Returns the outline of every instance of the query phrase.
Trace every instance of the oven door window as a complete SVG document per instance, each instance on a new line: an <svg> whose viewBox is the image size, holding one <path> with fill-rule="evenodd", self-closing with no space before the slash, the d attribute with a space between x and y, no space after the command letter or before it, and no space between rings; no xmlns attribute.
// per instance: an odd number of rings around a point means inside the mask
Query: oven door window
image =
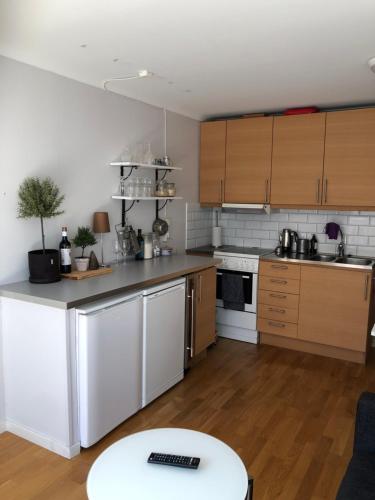
<svg viewBox="0 0 375 500"><path fill-rule="evenodd" d="M253 305L253 273L246 273L239 271L231 271L219 269L217 271L217 286L216 297L218 300L222 300L222 276L224 273L227 274L241 275L243 279L242 280L244 293L245 303L249 305Z"/></svg>

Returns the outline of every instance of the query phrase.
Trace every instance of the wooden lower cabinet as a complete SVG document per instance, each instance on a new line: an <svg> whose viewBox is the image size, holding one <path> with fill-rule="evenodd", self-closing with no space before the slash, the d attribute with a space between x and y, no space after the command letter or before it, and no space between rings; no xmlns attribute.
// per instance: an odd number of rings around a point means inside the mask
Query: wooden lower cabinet
<svg viewBox="0 0 375 500"><path fill-rule="evenodd" d="M293 338L297 338L298 307L299 301L300 275L300 264L292 264L275 261L261 261L259 268L257 327L258 331L267 333L278 337Z"/></svg>
<svg viewBox="0 0 375 500"><path fill-rule="evenodd" d="M257 326L262 343L358 362L365 362L368 338L375 319L373 277L371 271L354 270L315 265L301 265L283 264L279 263L279 267L274 267L277 261L262 261L259 270L258 313ZM296 278L300 275L300 279L290 279L290 275Z"/></svg>
<svg viewBox="0 0 375 500"><path fill-rule="evenodd" d="M298 337L299 339L346 349L365 352L367 342L370 298L371 272L365 272L309 266L302 266L301 275Z"/></svg>
<svg viewBox="0 0 375 500"><path fill-rule="evenodd" d="M192 342L193 351L192 355L195 356L200 353L210 345L216 341L216 268L212 267L194 274L194 285L193 317Z"/></svg>

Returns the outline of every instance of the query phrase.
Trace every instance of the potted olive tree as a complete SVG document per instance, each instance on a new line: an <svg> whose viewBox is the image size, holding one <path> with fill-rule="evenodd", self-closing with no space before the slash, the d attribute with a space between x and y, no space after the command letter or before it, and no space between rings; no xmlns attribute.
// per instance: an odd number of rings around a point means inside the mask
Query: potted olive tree
<svg viewBox="0 0 375 500"><path fill-rule="evenodd" d="M89 258L84 256L84 252L86 247L94 245L98 242L97 241L89 226L83 226L82 227L78 227L76 236L74 237L73 242L76 247L82 247L82 253L80 257L75 258L76 266L78 271L87 271L89 263Z"/></svg>
<svg viewBox="0 0 375 500"><path fill-rule="evenodd" d="M28 253L29 270L30 274L29 281L33 283L52 283L60 280L59 265L59 254L58 250L45 248L44 218L45 219L57 216L63 213L59 208L64 198L60 193L58 186L49 177L42 179L38 177L28 177L22 183L19 188L18 195L19 199L18 204L18 218L30 218L35 217L40 218L42 242L42 249L30 251Z"/></svg>

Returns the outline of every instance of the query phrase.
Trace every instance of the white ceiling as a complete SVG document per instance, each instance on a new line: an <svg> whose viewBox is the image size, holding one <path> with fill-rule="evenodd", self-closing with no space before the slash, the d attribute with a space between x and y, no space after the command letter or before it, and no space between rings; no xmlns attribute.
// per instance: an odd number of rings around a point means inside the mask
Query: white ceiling
<svg viewBox="0 0 375 500"><path fill-rule="evenodd" d="M311 105L332 106L375 102L375 75L367 66L367 60L375 54L375 0L116 0L0 0L0 54L99 87L109 78L128 75L145 68L157 75L147 79L112 83L108 87L119 93L199 119L220 115L281 109L288 107Z"/></svg>

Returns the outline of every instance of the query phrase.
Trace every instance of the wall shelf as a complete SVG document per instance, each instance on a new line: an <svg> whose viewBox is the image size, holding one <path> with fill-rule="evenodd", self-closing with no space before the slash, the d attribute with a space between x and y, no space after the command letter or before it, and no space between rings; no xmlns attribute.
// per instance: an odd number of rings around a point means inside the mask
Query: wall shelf
<svg viewBox="0 0 375 500"><path fill-rule="evenodd" d="M136 168L134 169L140 168L156 170L181 171L182 169L181 167L158 165L142 163L132 162L112 162L111 161L110 166L121 167Z"/></svg>
<svg viewBox="0 0 375 500"><path fill-rule="evenodd" d="M132 174L134 169L142 168L143 169L149 169L154 171L155 179L155 183L165 178L168 172L175 171L181 171L182 167L169 166L135 162L125 162L120 161L116 162L111 162L109 166L116 167L120 167L120 176L125 180L129 178ZM155 201L155 210L156 218L158 218L159 211L166 206L168 202L172 202L174 200L182 200L183 198L178 196L172 197L160 197L156 196L150 197L134 197L117 194L112 196L112 199L121 200L121 222L122 226L125 226L126 218L126 213L131 210L136 202L143 201ZM124 177L124 169L129 167L130 171ZM159 171L165 171L160 180L159 178ZM130 206L127 209L126 204L127 200L131 202ZM159 204L160 200L165 202L160 208Z"/></svg>
<svg viewBox="0 0 375 500"><path fill-rule="evenodd" d="M169 200L181 200L184 198L180 197L136 197L117 195L112 195L112 199L124 200L133 201L145 201L149 200L153 201L164 200L164 201Z"/></svg>

